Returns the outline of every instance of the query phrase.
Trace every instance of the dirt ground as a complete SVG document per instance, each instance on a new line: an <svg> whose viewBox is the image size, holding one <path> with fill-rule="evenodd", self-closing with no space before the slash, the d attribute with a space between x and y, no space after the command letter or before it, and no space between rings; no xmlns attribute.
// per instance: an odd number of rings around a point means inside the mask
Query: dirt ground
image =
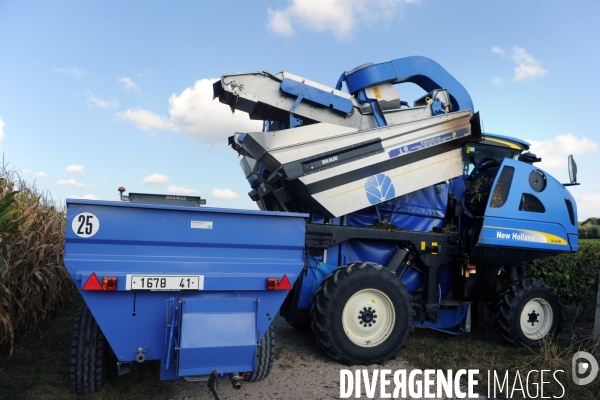
<svg viewBox="0 0 600 400"><path fill-rule="evenodd" d="M221 399L340 399L340 369L348 369L353 372L365 368L371 372L375 369L404 370L408 373L415 367L404 358L403 354L421 365L440 366L439 361L460 357L447 367L453 369L480 366L482 374L487 367L481 364L482 356L470 354L474 348L483 353L496 354L500 353L512 358L517 354L528 354L497 343L497 339L488 333L467 335L451 339L448 335L426 330L418 329L410 336L408 349L400 352L400 358L388 362L385 366L356 367L346 367L327 357L317 345L311 331L300 331L292 327L281 317L277 317L274 322L276 340L275 363L270 376L263 381L254 383L245 382L240 390L234 390L228 379L220 380L217 392ZM92 400L117 399L188 399L213 400L213 395L209 391L205 382L173 381L159 381L160 364L155 360L139 364L135 363L130 374L118 377L114 363L109 365L108 381L101 392L82 396L70 393L68 378L70 338L75 311L82 302L79 298L73 305L58 313L42 327L42 331L27 335L18 339L12 358L0 357L0 399L77 399L82 398ZM590 337L594 319L594 309L588 308L583 316L577 319L573 332L575 337ZM570 336L572 323L575 315L576 307L567 307L562 335ZM375 398L380 398L379 387L375 392ZM363 384L361 398L366 398ZM394 386L390 384L388 393L392 391ZM439 360L427 357L442 357Z"/></svg>
<svg viewBox="0 0 600 400"><path fill-rule="evenodd" d="M101 392L80 396L70 393L68 380L69 347L72 323L76 308L80 301L60 312L44 326L41 333L32 334L16 343L16 350L11 358L0 358L0 399L68 399L83 398L92 400L103 399L186 399L213 400L205 382L173 381L159 381L159 365L156 361L134 364L131 373L118 377L114 365L109 372L108 381ZM292 327L281 317L277 317L274 322L276 339L275 362L270 376L262 381L253 383L245 382L240 390L234 390L228 379L220 380L217 392L221 400L236 399L340 399L340 369L348 368L327 357L317 345L311 332L300 331ZM401 358L386 363L385 368L393 371L406 370L408 374L414 367ZM370 372L381 366L360 367L349 367L352 372L360 368L367 368ZM374 398L380 398L378 387ZM366 398L363 385L361 398ZM394 385L390 384L388 391L392 392Z"/></svg>
<svg viewBox="0 0 600 400"><path fill-rule="evenodd" d="M311 332L303 332L291 327L282 317L277 317L275 321L276 347L276 353L274 366L270 376L261 382L245 383L240 390L234 390L227 380L223 380L218 390L218 394L221 400L232 399L335 399L340 398L340 369L349 368L353 371L359 367L346 367L327 357L317 345ZM175 399L213 399L212 395L207 391L205 382L197 384L189 382L185 382L180 385L177 393L173 393ZM408 371L412 370L411 365L399 358L386 364L385 368L393 370L404 369ZM372 370L380 366L372 366L367 369Z"/></svg>

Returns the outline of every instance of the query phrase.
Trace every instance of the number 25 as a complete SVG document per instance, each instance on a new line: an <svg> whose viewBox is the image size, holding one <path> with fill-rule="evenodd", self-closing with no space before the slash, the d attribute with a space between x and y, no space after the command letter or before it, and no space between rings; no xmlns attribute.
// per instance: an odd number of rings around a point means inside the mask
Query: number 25
<svg viewBox="0 0 600 400"><path fill-rule="evenodd" d="M80 215L78 219L80 223L77 233L81 235L86 234L84 235L89 235L92 233L93 229L93 224L91 220L91 219L95 217L91 215L86 216L84 215ZM85 233L83 230L84 226L85 224Z"/></svg>

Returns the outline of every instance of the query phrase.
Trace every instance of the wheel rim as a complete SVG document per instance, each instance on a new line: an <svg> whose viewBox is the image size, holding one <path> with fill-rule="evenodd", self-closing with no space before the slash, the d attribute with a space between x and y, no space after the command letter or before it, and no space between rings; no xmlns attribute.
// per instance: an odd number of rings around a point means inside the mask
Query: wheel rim
<svg viewBox="0 0 600 400"><path fill-rule="evenodd" d="M522 332L528 339L535 340L541 339L549 333L551 329L553 318L553 312L549 303L543 299L539 298L535 298L526 303L521 312L520 324Z"/></svg>
<svg viewBox="0 0 600 400"><path fill-rule="evenodd" d="M395 311L393 304L389 297L381 291L374 289L365 289L355 293L346 303L342 315L342 322L344 331L349 339L355 344L362 347L374 347L384 342L390 335L394 327L396 318Z"/></svg>

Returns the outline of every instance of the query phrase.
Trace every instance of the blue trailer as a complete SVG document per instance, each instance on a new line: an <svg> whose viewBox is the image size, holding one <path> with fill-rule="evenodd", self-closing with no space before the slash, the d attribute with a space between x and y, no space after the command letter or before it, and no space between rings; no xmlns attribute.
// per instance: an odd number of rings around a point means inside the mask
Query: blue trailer
<svg viewBox="0 0 600 400"><path fill-rule="evenodd" d="M72 392L84 393L100 390L105 380L107 352L111 349L117 359L120 374L128 372L132 362L160 360L162 380L183 379L205 379L210 376L230 376L234 386L239 387L241 380L254 381L265 378L271 370L274 353L274 338L271 323L304 266L305 214L281 213L152 204L78 200L68 199L67 204L67 226L64 263L87 305L77 311L71 345L70 381Z"/></svg>

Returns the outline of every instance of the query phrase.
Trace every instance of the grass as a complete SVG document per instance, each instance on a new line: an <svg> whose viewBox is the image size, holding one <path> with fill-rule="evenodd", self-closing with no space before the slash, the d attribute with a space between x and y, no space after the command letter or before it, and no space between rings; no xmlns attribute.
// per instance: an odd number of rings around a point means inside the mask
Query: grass
<svg viewBox="0 0 600 400"><path fill-rule="evenodd" d="M80 397L70 392L68 379L69 373L69 351L73 321L76 310L83 302L79 296L73 305L58 313L56 317L42 325L41 332L27 334L16 340L14 354L10 357L0 357L0 399L76 399ZM115 363L109 363L108 382L100 393L86 394L85 398L91 400L116 399L163 399L171 398L173 381L159 381L160 363L151 361L138 365L134 363L131 373L117 378Z"/></svg>
<svg viewBox="0 0 600 400"><path fill-rule="evenodd" d="M544 374L544 381L549 383L544 385L544 396L561 396L563 389L552 377L552 373L557 370L565 371L556 375L565 390L564 399L594 400L600 398L600 376L588 386L578 386L573 382L571 369L572 357L577 351L582 350L592 353L597 349L590 339L581 338L577 339L561 336L556 340L548 340L537 348L520 347L514 348L500 342L494 333L489 330L483 333L452 337L446 334L432 330L418 329L410 338L408 347L399 355L421 369L439 369L456 371L460 369L479 369L478 393L488 395L487 371L495 371L502 380L508 370L511 390L518 370L525 388L525 379L528 372L534 370L551 370L550 375ZM593 310L589 310L583 317L578 320L577 324L589 324L589 320L593 320ZM569 311L565 313L565 329L569 331L574 314ZM540 375L532 372L529 382L540 382ZM516 399L529 398L521 396L521 391L515 391L511 397ZM530 383L531 398L535 398L535 386ZM490 372L493 380L493 372Z"/></svg>
<svg viewBox="0 0 600 400"><path fill-rule="evenodd" d="M567 391L563 399L600 399L600 376L592 384L585 386L576 386L571 379L571 356L580 349L592 350L593 346L585 337L589 335L594 318L594 310L588 310L576 323L577 340L568 339L574 310L568 308L565 314L565 336L559 338L557 342L548 342L540 348L514 348L501 343L489 329L482 333L464 334L456 337L430 330L418 329L410 336L408 348L401 351L400 356L420 369L480 369L478 393L487 394L487 369L499 372L510 371L511 386L517 369L523 375L532 370L548 369L553 371L561 368L566 373L557 375ZM70 393L68 378L70 338L73 320L77 307L83 303L79 297L73 305L57 314L55 318L42 325L41 332L28 334L16 341L13 356L0 358L0 399L78 399L78 395ZM131 373L117 378L116 369L113 364L109 372L108 381L101 392L85 395L86 399L94 400L115 399L161 399L172 398L178 394L177 381L159 381L159 363L147 362L140 365L134 363ZM552 383L544 389L544 396L561 396L561 387ZM294 365L286 365L291 374L294 370ZM515 392L513 398L518 399L520 392ZM539 383L539 376L531 375ZM280 352L275 353L278 360L281 356Z"/></svg>

